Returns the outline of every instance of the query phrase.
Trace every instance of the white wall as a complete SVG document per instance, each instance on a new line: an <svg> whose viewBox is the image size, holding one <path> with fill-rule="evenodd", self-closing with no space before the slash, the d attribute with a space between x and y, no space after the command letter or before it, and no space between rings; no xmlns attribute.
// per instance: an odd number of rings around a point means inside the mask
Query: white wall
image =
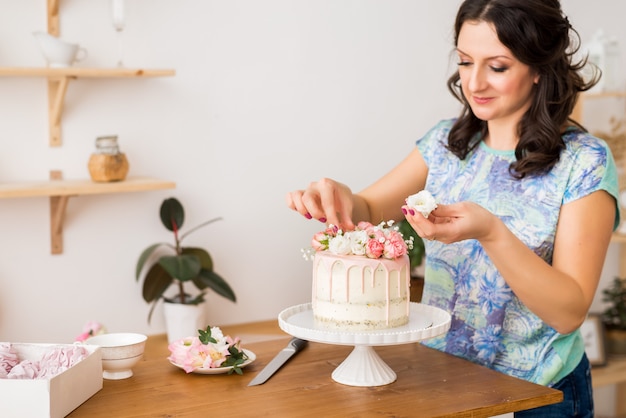
<svg viewBox="0 0 626 418"><path fill-rule="evenodd" d="M150 326L146 321L149 308L133 275L139 252L154 242L171 240L157 217L162 199L176 195L187 209L186 228L218 215L225 219L191 235L187 243L208 247L216 262L216 270L230 282L239 297L236 305L211 294L210 323L220 325L273 318L285 307L308 301L310 265L301 258L300 251L322 224L305 220L285 208L284 194L323 176L335 177L359 190L385 172L411 150L415 140L440 118L455 116L457 107L444 86L450 70L451 28L458 1L214 0L128 0L128 26L123 35L128 67L176 68L176 77L137 80L79 79L69 85L63 119L63 147L51 149L47 144L47 92L44 78L0 77L0 181L47 180L49 169L62 169L65 178L86 178L88 161L97 136L116 133L131 164L130 175L150 175L177 182L176 190L71 198L66 216L63 255L50 255L48 199L44 198L4 199L0 204L0 341L72 341L87 320L102 321L110 331L130 330L152 334L164 331L160 306ZM107 0L60 0L61 38L82 44L90 54L80 66L115 66L117 48ZM44 61L30 32L46 29L45 2L0 0L0 66L44 66ZM583 36L588 38L600 23L626 46L622 19L626 6L617 0L600 0L590 9L586 0L563 0L564 7ZM616 251L608 259L605 275L616 273Z"/></svg>

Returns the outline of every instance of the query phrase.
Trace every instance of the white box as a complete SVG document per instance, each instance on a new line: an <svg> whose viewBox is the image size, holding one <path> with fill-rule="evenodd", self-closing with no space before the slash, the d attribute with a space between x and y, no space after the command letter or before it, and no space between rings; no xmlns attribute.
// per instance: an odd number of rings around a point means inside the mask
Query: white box
<svg viewBox="0 0 626 418"><path fill-rule="evenodd" d="M63 418L97 392L103 387L101 352L99 346L85 345L85 347L91 353L84 359L69 369L49 379L0 379L0 417L7 418ZM51 347L59 346L61 344L45 344L11 343L21 359L37 360Z"/></svg>

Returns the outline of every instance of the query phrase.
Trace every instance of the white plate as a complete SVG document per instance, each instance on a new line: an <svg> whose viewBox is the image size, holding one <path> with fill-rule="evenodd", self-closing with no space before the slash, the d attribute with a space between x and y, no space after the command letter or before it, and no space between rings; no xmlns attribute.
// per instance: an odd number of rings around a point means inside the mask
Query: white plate
<svg viewBox="0 0 626 418"><path fill-rule="evenodd" d="M190 373L205 374L221 374L229 372L234 367L229 366L228 367L210 368L197 368ZM248 357L248 359L238 367L242 368L250 364L256 360L256 356L252 351L245 349L241 349ZM177 364L171 361L170 363L175 366L184 370L182 365Z"/></svg>

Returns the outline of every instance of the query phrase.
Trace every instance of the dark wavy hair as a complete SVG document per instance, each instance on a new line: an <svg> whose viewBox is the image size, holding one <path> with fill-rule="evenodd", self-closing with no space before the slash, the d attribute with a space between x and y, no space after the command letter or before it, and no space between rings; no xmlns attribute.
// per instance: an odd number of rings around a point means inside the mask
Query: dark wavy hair
<svg viewBox="0 0 626 418"><path fill-rule="evenodd" d="M533 88L531 105L520 121L518 127L519 141L515 150L516 161L511 164L508 171L519 180L527 175L546 173L555 165L565 145L561 137L562 129L568 122L585 131L580 124L570 118L580 92L588 90L598 82L601 72L594 66L591 80L585 81L579 72L587 65L586 57L574 62L574 56L580 48L580 36L562 12L559 0L465 0L459 8L454 26L456 47L461 28L466 21L484 21L494 26L500 42L512 52L515 57L539 75L539 81ZM462 93L459 73L457 70L447 81L449 90L464 106L460 116L452 128L449 136L448 149L461 159L465 158L487 134L487 122L479 119L472 112L468 102Z"/></svg>

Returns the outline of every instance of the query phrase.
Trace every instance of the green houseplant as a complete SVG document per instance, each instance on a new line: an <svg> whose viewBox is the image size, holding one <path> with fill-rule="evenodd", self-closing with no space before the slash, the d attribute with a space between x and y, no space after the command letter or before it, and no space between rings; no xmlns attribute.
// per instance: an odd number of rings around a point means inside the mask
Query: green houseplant
<svg viewBox="0 0 626 418"><path fill-rule="evenodd" d="M181 246L183 239L193 232L222 218L215 218L200 224L183 234L181 232L185 216L182 204L176 198L168 198L163 201L160 208L160 219L165 228L173 233L173 243L154 243L142 252L136 266L136 281L140 280L142 272L146 270L143 280L142 296L145 301L152 304L148 317L149 323L155 306L162 298L165 302L190 305L197 305L203 303L207 289L211 290L231 301L236 302L235 294L227 282L214 271L212 259L208 251L202 248ZM187 294L184 287L185 282L193 284L200 293L194 295ZM170 286L176 286L177 290L174 296L168 297L164 296Z"/></svg>
<svg viewBox="0 0 626 418"><path fill-rule="evenodd" d="M615 277L611 285L603 290L603 301L610 303L602 314L602 321L606 327L607 345L608 353L617 354L626 354L626 280L618 277Z"/></svg>
<svg viewBox="0 0 626 418"><path fill-rule="evenodd" d="M405 240L407 240L413 237L413 247L408 250L408 254L410 262L410 266L411 270L412 270L421 265L425 254L425 250L423 241L421 237L419 237L413 228L405 218L397 224L397 225Z"/></svg>

